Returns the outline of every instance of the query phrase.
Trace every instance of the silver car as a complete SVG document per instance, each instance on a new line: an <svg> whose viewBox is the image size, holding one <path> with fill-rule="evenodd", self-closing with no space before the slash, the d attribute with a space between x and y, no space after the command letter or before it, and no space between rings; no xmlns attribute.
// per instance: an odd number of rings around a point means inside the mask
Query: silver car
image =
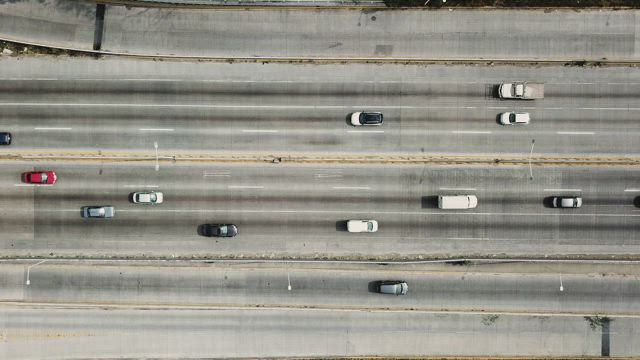
<svg viewBox="0 0 640 360"><path fill-rule="evenodd" d="M406 282L398 280L385 280L383 281L379 281L377 285L377 289L379 293L395 295L405 295L408 291L408 286Z"/></svg>
<svg viewBox="0 0 640 360"><path fill-rule="evenodd" d="M83 218L111 218L115 215L115 210L113 206L108 205L104 206L86 206L81 208Z"/></svg>
<svg viewBox="0 0 640 360"><path fill-rule="evenodd" d="M582 198L579 196L565 197L567 196L557 196L552 198L552 204L554 208L580 208L582 205Z"/></svg>

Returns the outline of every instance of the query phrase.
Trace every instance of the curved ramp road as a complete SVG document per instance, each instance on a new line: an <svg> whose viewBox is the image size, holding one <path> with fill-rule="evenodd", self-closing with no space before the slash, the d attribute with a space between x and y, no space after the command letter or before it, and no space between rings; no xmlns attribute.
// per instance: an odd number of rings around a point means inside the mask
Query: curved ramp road
<svg viewBox="0 0 640 360"><path fill-rule="evenodd" d="M5 1L0 4L0 38L59 47L92 50L99 44L104 51L151 55L229 57L374 58L481 59L585 60L640 61L639 12L631 10L611 11L586 10L580 11L511 10L507 11L449 10L322 10L302 11L298 9L222 10L143 8L106 5L103 19L96 21L96 3L70 0L39 1L27 0L17 2ZM104 27L96 32L96 25Z"/></svg>

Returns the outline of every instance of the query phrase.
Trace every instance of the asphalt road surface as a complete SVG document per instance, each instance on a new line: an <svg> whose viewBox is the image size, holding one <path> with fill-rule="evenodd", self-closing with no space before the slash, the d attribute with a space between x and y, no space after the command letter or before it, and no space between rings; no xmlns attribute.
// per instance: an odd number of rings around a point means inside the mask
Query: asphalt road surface
<svg viewBox="0 0 640 360"><path fill-rule="evenodd" d="M493 265L473 264L462 265L448 264L423 266L415 265L395 265L302 263L254 264L249 263L211 264L179 262L155 262L131 265L121 262L61 262L51 260L35 265L36 261L19 263L3 263L0 269L3 292L0 296L0 302L30 304L98 304L108 306L135 306L178 307L191 306L225 308L307 308L383 311L477 312L559 315L595 315L640 317L640 304L635 300L640 294L640 286L637 267L620 265L600 269L594 264L587 274L576 272L577 266L552 264L534 264L529 266L509 263ZM381 280L400 280L408 282L409 292L403 296L377 294L376 283Z"/></svg>
<svg viewBox="0 0 640 360"><path fill-rule="evenodd" d="M0 127L14 134L14 145L6 151L53 150L101 151L112 150L153 152L156 142L162 155L174 152L297 152L366 154L486 154L497 155L528 154L533 150L535 156L552 154L594 156L637 156L640 130L637 119L640 113L640 72L627 68L590 69L542 67L538 68L433 66L421 67L360 65L328 66L192 63L160 63L149 61L99 61L67 59L56 61L2 59L0 70ZM546 99L533 101L502 101L495 96L500 82L519 79L546 82ZM348 124L349 114L363 110L384 112L385 124L377 127L355 127ZM500 113L509 111L530 112L532 120L530 125L502 126L496 122Z"/></svg>
<svg viewBox="0 0 640 360"><path fill-rule="evenodd" d="M265 10L227 9L221 10L145 8L106 5L103 32L96 31L96 3L69 0L40 1L4 1L0 6L0 38L90 50L100 43L102 50L153 55L213 56L226 57L334 57L462 59L617 60L638 61L640 45L638 11L628 10L605 11L591 10L547 11L543 9L518 11L438 10L325 10L273 9Z"/></svg>
<svg viewBox="0 0 640 360"><path fill-rule="evenodd" d="M620 168L538 167L389 167L338 165L303 166L242 164L226 165L163 162L156 172L153 163L129 164L73 164L23 161L6 166L0 175L3 230L0 243L5 254L122 255L241 255L254 256L313 254L353 257L415 255L562 255L637 254L639 220L637 170ZM237 65L120 61L4 59L0 68L0 127L13 133L13 145L2 149L4 156L55 153L145 152L153 158L156 143L163 158L180 151L199 153L281 152L371 154L527 155L638 156L638 73L626 68L593 69L587 73L575 68L458 67ZM547 99L530 102L501 101L492 96L496 84L506 79L535 79L547 82ZM469 211L444 211L436 208L437 194L477 194L480 206ZM239 237L217 241L197 235L199 224L226 221L239 225ZM348 113L364 109L385 111L384 126L362 129L346 124ZM58 171L59 182L53 187L22 186L19 173L33 169ZM496 114L507 109L531 111L533 119L529 126L503 127L495 123ZM129 193L142 190L164 191L166 203L155 207L136 206L128 202ZM89 205L115 205L117 215L113 220L81 220L80 207ZM375 234L350 234L343 230L347 219L377 219L381 229ZM549 208L550 196L583 195L585 204L581 209L563 210Z"/></svg>
<svg viewBox="0 0 640 360"><path fill-rule="evenodd" d="M63 255L139 255L254 256L316 254L365 258L369 255L387 258L403 255L561 255L636 254L640 249L638 234L640 220L638 170L535 168L533 181L527 168L384 167L350 166L289 166L281 164L212 166L163 165L156 172L153 165L67 165L59 163L33 165L23 163L6 165L0 175L2 224L1 242L4 255L50 254ZM437 194L477 194L478 208L466 210L443 210L437 208ZM35 169L57 171L58 181L54 186L26 186L20 182L20 172ZM234 238L215 239L198 235L198 226L207 223L235 223L240 233ZM166 197L163 204L149 206L132 204L129 199L132 192L143 190L162 191ZM79 208L89 205L114 205L116 210L114 219L82 219ZM347 233L345 222L350 219L375 219L381 225L377 233ZM550 207L550 196L581 195L585 202L580 209L558 209Z"/></svg>
<svg viewBox="0 0 640 360"><path fill-rule="evenodd" d="M89 308L12 307L2 306L0 311L3 327L0 352L10 359L42 359L112 357L204 358L217 357L353 356L364 355L393 356L439 355L552 356L633 356L638 355L638 320L634 318L614 318L606 325L592 329L588 320L581 316L564 317L466 314L451 314L335 311L317 310L252 310L240 309L208 310L198 309L162 310L148 309L142 310Z"/></svg>
<svg viewBox="0 0 640 360"><path fill-rule="evenodd" d="M0 352L10 359L40 359L110 357L141 357L180 358L202 357L331 356L473 355L526 356L634 356L639 352L637 343L640 308L634 300L640 291L637 266L613 264L520 264L516 263L403 265L271 264L242 263L212 264L188 262L99 262L50 260L44 263L28 262L4 262L0 268L0 319L2 326ZM382 279L403 279L409 284L409 293L403 296L376 294L371 283Z"/></svg>

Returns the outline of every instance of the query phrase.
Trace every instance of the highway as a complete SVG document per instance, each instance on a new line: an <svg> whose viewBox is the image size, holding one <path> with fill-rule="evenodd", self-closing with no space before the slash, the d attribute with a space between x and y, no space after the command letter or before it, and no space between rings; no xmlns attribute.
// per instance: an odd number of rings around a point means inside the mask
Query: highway
<svg viewBox="0 0 640 360"><path fill-rule="evenodd" d="M487 154L494 155L528 154L535 139L535 156L549 154L596 156L637 156L640 127L637 121L639 114L640 75L623 68L592 69L587 78L584 70L575 68L467 67L432 66L422 68L368 65L322 66L191 63L165 63L105 60L98 62L69 59L49 64L35 59L4 59L0 71L0 123L5 130L15 133L12 151L43 149L85 151L116 150L153 152L156 141L162 154L174 152L294 152L380 154ZM546 81L546 99L534 101L502 101L495 96L498 84L513 79ZM384 112L385 122L381 127L356 128L347 123L348 114L363 110ZM532 119L528 126L500 126L497 121L498 114L509 111L530 112ZM246 79L252 73L261 74L254 79Z"/></svg>
<svg viewBox="0 0 640 360"><path fill-rule="evenodd" d="M105 51L151 55L233 57L342 58L348 59L359 58L390 59L396 58L425 59L489 59L580 60L639 61L640 42L637 10L599 11L595 10L516 10L500 11L448 9L435 10L413 9L395 10L365 8L361 10L333 9L310 10L290 9L219 9L213 10L130 7L106 5L101 50ZM96 3L70 0L46 1L26 0L3 2L0 6L0 38L30 42L59 47L92 50L100 38L96 33Z"/></svg>
<svg viewBox="0 0 640 360"><path fill-rule="evenodd" d="M111 358L155 358L312 357L373 355L394 357L401 356L476 356L480 355L507 356L632 356L638 355L638 319L617 318L609 324L605 333L601 328L591 329L587 320L583 316L561 317L501 315L496 318L488 314L460 314L404 313L388 312L384 313L277 309L225 309L221 310L187 309L129 309L105 308L13 307L2 306L0 310L3 326L0 352L12 359Z"/></svg>
<svg viewBox="0 0 640 360"><path fill-rule="evenodd" d="M452 264L412 265L335 264L315 263L207 263L152 261L147 263L63 261L50 260L35 266L36 262L4 263L0 270L3 286L2 303L23 304L98 304L108 306L200 307L207 308L304 308L385 311L468 313L488 312L522 314L545 314L550 316L606 314L610 316L627 316L640 317L640 304L632 300L640 296L640 272L635 265L592 265L586 273L579 273L586 267L580 265L500 263L458 265ZM410 291L403 296L377 294L375 282L380 280L402 280L407 282Z"/></svg>
<svg viewBox="0 0 640 360"><path fill-rule="evenodd" d="M3 327L0 351L9 358L112 357L153 356L157 357L322 356L389 355L614 356L632 356L637 353L639 307L635 299L640 291L637 266L606 265L526 264L510 263L454 265L449 264L380 266L374 265L298 264L294 263L268 264L247 263L215 264L180 262L132 262L51 261L34 266L35 262L2 263L0 280L3 289L0 311ZM371 281L390 278L407 280L410 292L403 296L374 294ZM24 285L27 266L30 270L30 285Z"/></svg>
<svg viewBox="0 0 640 360"><path fill-rule="evenodd" d="M169 74L164 63L104 60L99 62L70 59L50 64L36 59L4 60L1 68L0 126L14 135L13 145L0 151L8 159L13 159L0 176L4 229L0 241L3 251L13 256L57 254L61 255L256 256L326 255L355 257L514 255L627 255L638 254L640 221L638 169L617 167L498 166L390 166L341 164L293 165L161 161L156 170L154 161L113 163L96 160L81 163L28 161L29 154L86 152L88 156L106 151L147 154L153 160L156 143L159 156L170 159L175 152L198 154L286 153L345 154L364 157L370 154L438 154L536 157L562 155L638 157L637 76L623 68L594 69L587 82L581 69L563 68L526 69L511 67L479 68L442 67L377 69L375 81L361 84L370 74L371 66L276 66L173 63ZM548 79L548 99L531 102L501 101L490 95L496 84L506 78ZM436 208L436 195L470 193L479 196L479 207L465 211L443 211ZM197 226L212 222L230 222L239 225L240 237L214 241L196 234ZM365 108L386 112L384 126L360 129L346 124L348 113ZM59 182L51 187L21 186L19 174L32 169L57 171ZM531 125L506 128L495 123L495 113L507 109L531 111L533 118ZM128 203L129 193L143 190L164 191L166 202L153 208ZM115 205L117 216L111 220L87 220L80 218L80 207L90 205ZM376 234L350 234L343 230L347 219L377 219L381 225ZM579 210L550 209L550 196L583 195L586 204ZM258 67L264 70L259 80L241 80ZM547 107L562 106L553 120L546 118ZM326 81L332 72L338 80ZM179 80L178 73L190 74Z"/></svg>
<svg viewBox="0 0 640 360"><path fill-rule="evenodd" d="M591 255L606 254L631 256L639 251L640 209L637 205L640 192L637 185L638 170L590 169L535 169L532 181L526 168L507 169L438 167L290 166L279 164L262 165L204 166L162 165L157 172L152 166L93 164L84 165L38 164L37 169L56 169L59 181L53 186L24 186L20 181L20 172L33 169L32 164L5 164L0 180L4 195L1 200L3 230L0 241L4 255L133 255L227 256L312 255L345 256L358 258L430 255L458 256L523 255ZM437 208L437 194L469 193L478 195L478 207L470 210L442 210ZM240 234L232 239L213 239L199 236L196 228L205 223L235 223ZM130 193L143 190L162 191L166 197L163 204L153 206L137 205L129 202ZM117 213L113 219L82 219L79 208L89 205L114 205ZM371 234L354 234L346 232L347 219L377 219L380 224L379 232ZM555 209L550 207L550 196L582 195L585 204L579 209Z"/></svg>
<svg viewBox="0 0 640 360"><path fill-rule="evenodd" d="M0 130L13 133L13 144L0 148L0 341L0 357L11 359L152 357L419 356L638 356L639 272L633 264L593 262L588 259L637 260L640 253L639 113L640 73L629 67L571 67L258 64L204 62L3 56L0 60ZM546 99L532 101L500 101L495 86L507 80L533 80L546 83ZM476 194L479 206L466 210L439 210L437 195ZM466 262L432 265L395 265L392 261L463 257L496 258L497 264ZM437 157L451 160L446 164L340 162L340 156L355 159ZM383 111L386 121L379 127L349 126L348 115L360 110ZM398 278L409 283L409 294L399 297L376 294L373 281ZM233 238L208 238L197 231L205 223L234 223L240 232ZM22 184L22 172L54 170L59 178L54 186ZM530 111L532 124L509 127L497 125L497 115L504 111ZM131 193L145 190L164 192L164 204L150 206L132 204ZM376 219L380 226L376 233L348 233L345 226L348 219ZM91 205L113 205L114 219L83 219L80 208ZM582 196L582 208L558 210L550 205L553 196ZM580 259L581 263L513 264L511 258ZM539 15L568 18L560 27L598 15L561 12ZM628 31L630 11L610 13L618 31ZM454 157L490 159L479 166L453 161ZM511 38L524 44L514 56L529 56L525 39L516 32ZM289 161L306 156L336 157L336 161ZM385 264L327 262L322 259L381 261ZM568 53L537 54L542 57L585 55L569 48ZM259 263L250 260L303 259L314 263L290 261ZM623 45L610 54L634 58ZM134 27L131 38L106 38L136 45ZM0 9L23 9L24 4L1 4ZM0 33L6 25L7 11L0 13ZM250 161L251 156L272 157L275 161ZM595 165L578 166L580 159L591 159ZM67 43L83 41L83 30ZM40 31L53 42L56 32ZM631 167L607 163L623 159ZM58 16L74 10L60 6ZM181 18L189 25L195 12ZM100 158L104 154L120 154L120 158ZM577 41L571 34L558 42ZM87 19L80 4L76 14ZM501 160L518 157L516 164Z"/></svg>

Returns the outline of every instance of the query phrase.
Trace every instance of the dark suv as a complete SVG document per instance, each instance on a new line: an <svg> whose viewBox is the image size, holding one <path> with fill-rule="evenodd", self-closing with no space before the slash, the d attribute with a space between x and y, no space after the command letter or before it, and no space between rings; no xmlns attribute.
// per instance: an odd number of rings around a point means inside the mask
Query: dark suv
<svg viewBox="0 0 640 360"><path fill-rule="evenodd" d="M0 132L0 145L9 145L11 144L11 140L12 138L11 133L7 132Z"/></svg>

